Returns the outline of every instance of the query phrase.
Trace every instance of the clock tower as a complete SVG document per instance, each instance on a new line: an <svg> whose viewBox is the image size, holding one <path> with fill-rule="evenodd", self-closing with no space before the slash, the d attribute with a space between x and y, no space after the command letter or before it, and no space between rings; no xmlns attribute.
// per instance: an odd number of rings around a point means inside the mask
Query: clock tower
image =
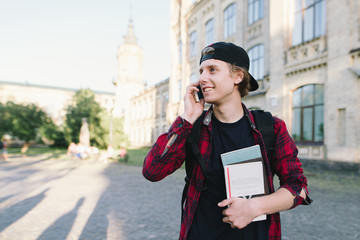
<svg viewBox="0 0 360 240"><path fill-rule="evenodd" d="M116 93L114 115L117 116L125 116L129 112L128 109L130 103L130 99L138 94L143 91L145 86L143 78L143 50L138 46L137 42L137 38L135 35L133 23L132 19L130 17L127 33L124 37L124 43L118 47L117 61L118 59L117 70L117 76L113 83L116 87Z"/></svg>

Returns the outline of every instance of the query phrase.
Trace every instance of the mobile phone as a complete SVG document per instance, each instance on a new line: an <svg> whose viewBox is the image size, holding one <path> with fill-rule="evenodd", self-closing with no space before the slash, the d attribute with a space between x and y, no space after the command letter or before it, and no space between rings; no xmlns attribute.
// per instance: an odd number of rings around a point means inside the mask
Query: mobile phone
<svg viewBox="0 0 360 240"><path fill-rule="evenodd" d="M195 98L196 102L200 102L200 101L203 97L203 95L200 85L196 87L199 89L199 92L195 92Z"/></svg>

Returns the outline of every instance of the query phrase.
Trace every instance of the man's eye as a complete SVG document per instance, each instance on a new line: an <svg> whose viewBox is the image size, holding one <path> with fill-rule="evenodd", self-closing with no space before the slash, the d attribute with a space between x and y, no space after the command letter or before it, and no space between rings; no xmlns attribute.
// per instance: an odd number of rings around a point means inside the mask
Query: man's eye
<svg viewBox="0 0 360 240"><path fill-rule="evenodd" d="M211 68L210 71L213 72L216 70L213 68Z"/></svg>

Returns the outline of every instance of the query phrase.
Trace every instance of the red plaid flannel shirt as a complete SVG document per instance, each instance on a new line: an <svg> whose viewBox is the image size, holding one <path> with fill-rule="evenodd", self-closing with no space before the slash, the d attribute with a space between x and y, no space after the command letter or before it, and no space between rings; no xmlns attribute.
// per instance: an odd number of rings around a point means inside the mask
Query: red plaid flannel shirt
<svg viewBox="0 0 360 240"><path fill-rule="evenodd" d="M268 186L270 193L274 192L273 179L274 173L280 178L280 186L289 190L295 197L292 209L300 204L310 204L299 195L303 187L308 194L307 185L307 180L303 173L299 159L297 157L298 150L288 132L284 122L274 116L275 146L275 153L271 164L269 164L263 139L260 133L257 129L253 128L253 132L255 143L260 145L266 173ZM190 132L193 125L179 117L174 122L167 133L161 134L145 158L143 166L143 174L145 178L151 181L157 181L161 180L181 167L185 159L185 142ZM201 192L197 190L203 186L204 178L203 172L198 164L196 164L191 179L184 206L179 239L185 240L190 229ZM206 162L209 160L211 149L211 115L212 110L209 110L205 116L202 126L199 149ZM279 213L268 215L271 222L269 232L269 239L281 239L280 217ZM254 119L251 113L243 106L245 112L249 117L255 127Z"/></svg>

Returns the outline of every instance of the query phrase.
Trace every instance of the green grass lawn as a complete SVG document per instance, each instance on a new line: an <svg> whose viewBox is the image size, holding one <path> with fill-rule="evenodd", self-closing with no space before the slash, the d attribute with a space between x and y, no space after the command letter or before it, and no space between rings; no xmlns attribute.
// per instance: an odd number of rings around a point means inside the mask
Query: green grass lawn
<svg viewBox="0 0 360 240"><path fill-rule="evenodd" d="M151 148L139 148L135 149L127 149L127 152L129 156L128 163L129 164L137 166L142 166L144 161L144 159L150 149Z"/></svg>
<svg viewBox="0 0 360 240"><path fill-rule="evenodd" d="M9 157L14 156L28 156L41 155L39 154L45 155L48 157L55 158L66 159L70 157L65 154L67 153L67 149L62 149L46 147L30 147L26 153L21 153L21 148L7 148ZM127 149L127 152L129 156L128 162L126 163L122 160L118 162L136 166L142 166L143 164L144 159L150 148L138 148L136 149ZM115 154L118 154L119 150L115 149ZM105 152L106 151L101 149L100 154ZM117 158L114 158L113 161L117 161Z"/></svg>
<svg viewBox="0 0 360 240"><path fill-rule="evenodd" d="M30 147L26 153L21 153L21 148L7 148L7 149L9 156L14 155L21 155L30 156L42 154L53 155L57 155L66 154L67 150L68 149L62 149L46 147Z"/></svg>

